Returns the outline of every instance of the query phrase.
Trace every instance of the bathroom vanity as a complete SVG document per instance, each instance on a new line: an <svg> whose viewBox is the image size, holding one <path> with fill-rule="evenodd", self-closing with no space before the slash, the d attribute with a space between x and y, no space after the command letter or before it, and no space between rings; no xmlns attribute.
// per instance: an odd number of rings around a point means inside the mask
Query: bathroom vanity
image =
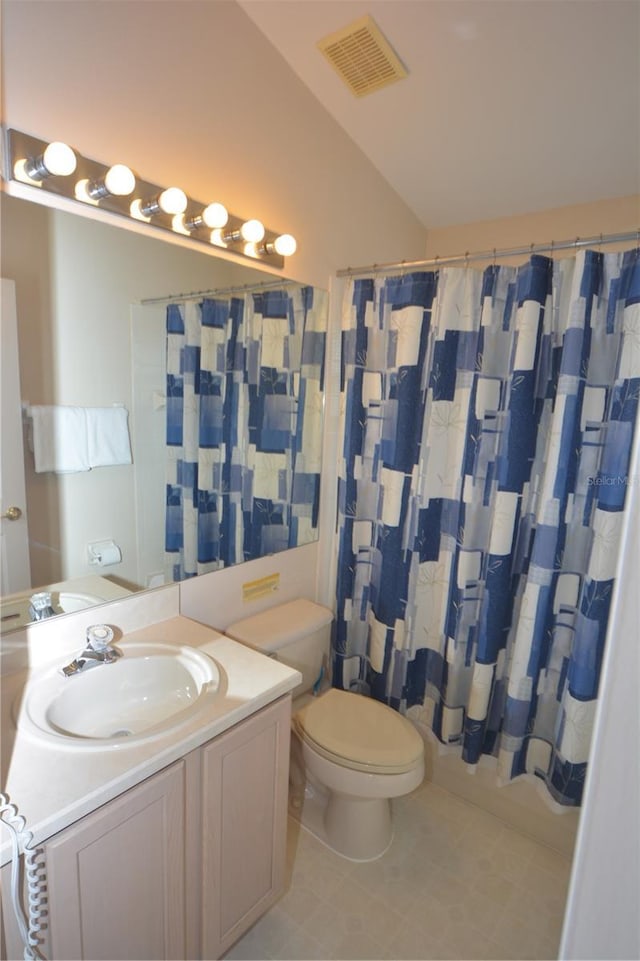
<svg viewBox="0 0 640 961"><path fill-rule="evenodd" d="M127 659L127 645L189 643L213 660L220 675L215 695L178 727L95 749L68 739L40 738L17 720L6 789L45 853L50 911L43 954L50 959L152 959L219 958L278 897L284 889L291 696L300 674L186 618L179 617L133 633L118 643ZM23 957L10 902L7 832L2 828L2 893L7 958ZM5 693L14 705L26 680L15 675L5 680ZM106 664L93 671L118 670Z"/></svg>

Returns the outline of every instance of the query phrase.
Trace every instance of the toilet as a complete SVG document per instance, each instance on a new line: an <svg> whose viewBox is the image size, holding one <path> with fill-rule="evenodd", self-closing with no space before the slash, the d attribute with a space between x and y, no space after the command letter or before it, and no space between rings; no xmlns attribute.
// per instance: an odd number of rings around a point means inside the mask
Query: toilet
<svg viewBox="0 0 640 961"><path fill-rule="evenodd" d="M424 776L424 742L408 720L386 705L363 695L328 687L328 666L332 612L325 607L301 598L233 623L225 631L226 635L279 660L301 672L303 681L293 692L290 811L312 833L335 852L351 860L368 861L378 858L389 848L393 834L390 799L407 794L420 785Z"/></svg>

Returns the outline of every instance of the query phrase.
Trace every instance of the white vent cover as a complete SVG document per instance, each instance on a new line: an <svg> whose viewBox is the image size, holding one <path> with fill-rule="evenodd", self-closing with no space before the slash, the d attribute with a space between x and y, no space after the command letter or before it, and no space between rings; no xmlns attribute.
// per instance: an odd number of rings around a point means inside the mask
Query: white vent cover
<svg viewBox="0 0 640 961"><path fill-rule="evenodd" d="M344 28L322 39L317 45L320 50L356 96L361 97L390 84L407 76L407 72L384 36L371 17L366 15Z"/></svg>

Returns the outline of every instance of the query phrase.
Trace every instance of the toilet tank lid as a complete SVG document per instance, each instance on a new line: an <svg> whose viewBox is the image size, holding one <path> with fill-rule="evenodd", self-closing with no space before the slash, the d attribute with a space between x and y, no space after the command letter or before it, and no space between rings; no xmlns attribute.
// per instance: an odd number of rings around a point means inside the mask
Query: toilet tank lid
<svg viewBox="0 0 640 961"><path fill-rule="evenodd" d="M273 652L307 635L311 634L330 623L334 617L330 609L306 599L298 599L268 609L258 614L237 621L227 627L224 633L229 637L265 652Z"/></svg>

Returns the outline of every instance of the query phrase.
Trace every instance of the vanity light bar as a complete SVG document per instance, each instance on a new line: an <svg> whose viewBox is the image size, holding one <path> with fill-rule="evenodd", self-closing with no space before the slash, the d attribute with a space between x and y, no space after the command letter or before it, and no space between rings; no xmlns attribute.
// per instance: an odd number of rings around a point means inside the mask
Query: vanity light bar
<svg viewBox="0 0 640 961"><path fill-rule="evenodd" d="M84 157L61 142L50 143L13 129L4 129L5 180L17 182L114 213L146 222L153 226L186 235L201 243L228 249L234 253L280 268L284 267L284 258L295 251L295 243L282 243L283 238L293 239L289 234L279 234L266 228L258 221L229 214L221 203L201 203L188 197L177 187L163 187L141 179L121 163L109 166Z"/></svg>

